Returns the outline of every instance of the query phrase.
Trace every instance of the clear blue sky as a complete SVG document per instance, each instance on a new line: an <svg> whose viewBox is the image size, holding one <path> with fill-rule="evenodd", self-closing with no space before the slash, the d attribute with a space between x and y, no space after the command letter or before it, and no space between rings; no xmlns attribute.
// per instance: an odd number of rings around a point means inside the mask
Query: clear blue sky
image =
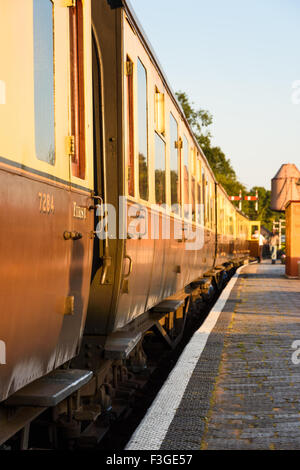
<svg viewBox="0 0 300 470"><path fill-rule="evenodd" d="M292 104L292 83L300 78L300 0L131 0L132 5L158 57L174 91L184 90L196 106L209 110L215 119L211 129L214 145L218 145L231 160L239 179L249 188L257 184L270 189L270 182L282 163L295 163L300 170L300 105Z"/></svg>

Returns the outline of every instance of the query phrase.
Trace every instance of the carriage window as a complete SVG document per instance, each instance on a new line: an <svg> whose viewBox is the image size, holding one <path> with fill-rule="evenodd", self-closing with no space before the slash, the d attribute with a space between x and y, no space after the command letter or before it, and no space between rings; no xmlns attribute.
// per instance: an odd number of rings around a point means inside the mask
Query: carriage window
<svg viewBox="0 0 300 470"><path fill-rule="evenodd" d="M187 138L184 135L183 144L183 180L184 196L183 194L184 200L184 205L188 205L189 203L189 146ZM189 208L185 206L184 211L184 216L185 218L189 218Z"/></svg>
<svg viewBox="0 0 300 470"><path fill-rule="evenodd" d="M138 78L138 144L139 166L139 189L140 197L145 200L148 200L149 196L148 183L148 132L147 125L148 127L147 110L147 75L145 67L138 58L137 72Z"/></svg>
<svg viewBox="0 0 300 470"><path fill-rule="evenodd" d="M210 227L211 218L210 203L210 184L208 180L206 182L206 215L208 227Z"/></svg>
<svg viewBox="0 0 300 470"><path fill-rule="evenodd" d="M156 203L160 205L166 203L166 189L165 191L166 183L166 172L165 149L165 143L159 135L155 133L155 191Z"/></svg>
<svg viewBox="0 0 300 470"><path fill-rule="evenodd" d="M233 217L231 216L229 216L229 234L232 235L234 234L234 230L233 225L234 224Z"/></svg>
<svg viewBox="0 0 300 470"><path fill-rule="evenodd" d="M178 125L175 119L171 113L170 116L170 167L171 189L171 205L180 205L180 194L179 173L179 163L178 140ZM179 208L173 212L179 214Z"/></svg>
<svg viewBox="0 0 300 470"><path fill-rule="evenodd" d="M206 223L206 181L204 169L202 169L202 202L203 222L204 226Z"/></svg>
<svg viewBox="0 0 300 470"><path fill-rule="evenodd" d="M224 201L223 197L220 197L219 200L219 215L218 217L219 229L218 231L223 234L224 234Z"/></svg>
<svg viewBox="0 0 300 470"><path fill-rule="evenodd" d="M195 201L195 197L196 187L195 177L193 176L192 176L192 186L191 190L192 204L192 220L195 221L196 221Z"/></svg>
<svg viewBox="0 0 300 470"><path fill-rule="evenodd" d="M214 228L215 220L215 198L214 189L214 185L212 182L211 187L210 201L211 219L211 228Z"/></svg>
<svg viewBox="0 0 300 470"><path fill-rule="evenodd" d="M197 154L196 166L197 174L197 222L200 224L204 223L203 222L203 211L201 203L201 195L202 191L201 186L201 163L199 158L199 154Z"/></svg>
<svg viewBox="0 0 300 470"><path fill-rule="evenodd" d="M49 0L34 0L33 5L34 41L34 97L35 119L35 141L36 157L41 160L53 165L55 164L55 145L54 122L54 49L53 36L54 32L53 17L53 3Z"/></svg>
<svg viewBox="0 0 300 470"><path fill-rule="evenodd" d="M128 194L134 197L134 135L133 100L133 63L127 55L127 60L126 64L127 68L127 159L128 181Z"/></svg>
<svg viewBox="0 0 300 470"><path fill-rule="evenodd" d="M191 171L192 175L191 180L192 187L191 187L192 207L192 220L195 221L196 221L196 215L195 206L196 200L195 202L196 190L196 150L197 149L193 148L191 154Z"/></svg>
<svg viewBox="0 0 300 470"><path fill-rule="evenodd" d="M211 229L212 225L212 187L210 181L208 184L208 210L209 226Z"/></svg>
<svg viewBox="0 0 300 470"><path fill-rule="evenodd" d="M84 80L83 44L83 11L82 0L77 0L76 6L70 8L70 51L71 73L71 120L72 134L74 137L74 153L72 156L72 172L74 176L84 179L85 177L85 119Z"/></svg>
<svg viewBox="0 0 300 470"><path fill-rule="evenodd" d="M197 210L198 212L197 217L197 221L199 224L203 224L203 211L201 203L201 186L198 182L197 187L197 205L198 203Z"/></svg>
<svg viewBox="0 0 300 470"><path fill-rule="evenodd" d="M155 92L155 128L158 133L163 134L164 134L165 130L165 125L164 98L164 94L159 92L159 91L156 87Z"/></svg>
<svg viewBox="0 0 300 470"><path fill-rule="evenodd" d="M191 172L193 176L196 174L196 150L194 147L191 151Z"/></svg>

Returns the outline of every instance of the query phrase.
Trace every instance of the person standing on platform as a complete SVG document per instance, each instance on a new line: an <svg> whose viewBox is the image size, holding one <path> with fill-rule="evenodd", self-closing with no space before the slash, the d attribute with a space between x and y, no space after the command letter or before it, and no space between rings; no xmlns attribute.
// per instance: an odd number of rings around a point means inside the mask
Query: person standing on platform
<svg viewBox="0 0 300 470"><path fill-rule="evenodd" d="M271 254L272 264L276 264L277 256L277 248L279 245L279 238L278 234L274 229L273 232L269 242L270 250Z"/></svg>
<svg viewBox="0 0 300 470"><path fill-rule="evenodd" d="M259 249L258 254L258 263L261 263L263 256L263 247L266 241L263 235L262 235L257 229L252 237L258 240Z"/></svg>

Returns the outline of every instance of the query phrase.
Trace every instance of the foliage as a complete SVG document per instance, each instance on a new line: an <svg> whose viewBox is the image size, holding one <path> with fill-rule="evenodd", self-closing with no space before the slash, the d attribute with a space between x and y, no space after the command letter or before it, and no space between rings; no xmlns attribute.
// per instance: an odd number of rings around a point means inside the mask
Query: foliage
<svg viewBox="0 0 300 470"><path fill-rule="evenodd" d="M145 200L148 200L148 163L145 157L142 153L139 153L139 185L140 197Z"/></svg>
<svg viewBox="0 0 300 470"><path fill-rule="evenodd" d="M254 195L257 189L259 198L258 210L258 214L255 210L255 203L251 202L243 201L243 211L249 216L251 220L260 220L265 227L272 231L272 221L280 219L280 214L270 210L271 192L262 187L254 187L247 193L246 187L239 181L230 160L219 147L212 146L211 138L211 134L208 128L212 123L213 119L209 111L194 108L194 103L191 103L186 93L180 91L176 93L177 98L191 127L197 141L201 147L214 173L217 180L225 189L230 196L238 196L241 189L243 195Z"/></svg>
<svg viewBox="0 0 300 470"><path fill-rule="evenodd" d="M271 199L271 191L266 189L263 187L254 186L250 191L249 194L255 196L257 189L259 198L258 205L258 212L255 211L255 203L249 202L244 201L243 205L244 205L243 209L245 213L249 216L251 220L260 220L265 227L272 232L273 226L273 220L279 220L283 215L270 209Z"/></svg>
<svg viewBox="0 0 300 470"><path fill-rule="evenodd" d="M228 159L219 147L212 146L211 139L211 134L207 128L212 124L212 115L207 111L199 109L197 111L190 102L185 92L177 92L176 96L192 129L198 143L201 147L215 175L217 180L225 189L229 195L238 195L240 190L245 191L246 189L244 185L238 181L236 174L231 164L230 159ZM205 133L203 132L203 128L205 128Z"/></svg>
<svg viewBox="0 0 300 470"><path fill-rule="evenodd" d="M200 109L196 110L192 107L193 103L190 103L186 93L180 91L175 94L192 128L193 132L197 139L201 137L202 133L202 127L207 127L212 124L212 115L207 111Z"/></svg>

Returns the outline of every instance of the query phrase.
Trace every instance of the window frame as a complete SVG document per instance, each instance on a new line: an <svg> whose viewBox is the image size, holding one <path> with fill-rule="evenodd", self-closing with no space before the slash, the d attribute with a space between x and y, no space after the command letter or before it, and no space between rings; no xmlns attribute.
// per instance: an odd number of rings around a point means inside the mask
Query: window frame
<svg viewBox="0 0 300 470"><path fill-rule="evenodd" d="M183 134L181 154L182 156L181 160L182 176L182 206L183 218L186 219L190 220L191 216L190 206L188 212L185 212L185 204L189 205L190 203L190 148L189 141L185 134ZM186 156L187 162L187 189L185 186L185 175L184 171L185 163L185 158ZM188 197L188 201L185 200L185 192L187 192ZM185 141L187 145L186 154L185 156L185 143Z"/></svg>
<svg viewBox="0 0 300 470"><path fill-rule="evenodd" d="M203 217L203 226L206 226L207 220L207 204L206 197L207 199L206 188L207 183L206 178L206 174L204 166L202 168L202 178L201 176L202 184L202 201L203 211L202 209Z"/></svg>
<svg viewBox="0 0 300 470"><path fill-rule="evenodd" d="M191 153L191 187L191 217L193 222L196 222L197 217L196 215L197 193L197 160L196 162L197 155L196 148L192 146Z"/></svg>
<svg viewBox="0 0 300 470"><path fill-rule="evenodd" d="M126 192L128 196L135 197L135 142L135 110L134 87L134 62L127 53L126 56L126 116L126 126L127 146L126 153L127 151L126 166L126 186L127 184Z"/></svg>
<svg viewBox="0 0 300 470"><path fill-rule="evenodd" d="M37 106L36 85L36 65L35 58L36 60L35 51L36 40L35 35L35 21L34 10L35 6L34 4L36 0L34 0L33 7L33 33L34 53L34 117L35 121L34 125L35 135L35 155L36 159L49 165L54 168L56 164L56 144L55 121L55 33L54 10L54 4L52 0L47 0L51 5L52 10L51 14L52 30L52 67L53 79L52 86L53 124L53 155L54 153L53 163L38 156L37 147L37 136L39 133L37 130L37 120L39 124L37 117L36 106Z"/></svg>
<svg viewBox="0 0 300 470"><path fill-rule="evenodd" d="M155 204L162 205L167 203L167 156L166 141L163 137L159 132L155 131L154 134L154 166L153 164L154 172L154 196ZM165 201L160 204L156 201L156 173L155 175L156 169L156 158L157 154L156 149L156 141L157 137L164 145L164 149L165 177L165 184L164 189L165 197Z"/></svg>
<svg viewBox="0 0 300 470"><path fill-rule="evenodd" d="M171 206L176 205L180 208L176 212L172 210L172 213L177 215L177 216L181 215L182 199L182 194L181 196L182 191L181 176L182 173L181 168L181 154L179 132L179 124L171 110L169 113L169 131L170 139L169 137L170 149L169 171L170 173L170 202ZM172 155L176 155L174 149L176 150L177 172L177 189L176 187L177 195L177 201L175 202L172 201L172 173L171 175L173 159L172 161ZM171 126L172 120L176 127L176 133L177 139L173 142L171 141L172 135L172 124Z"/></svg>
<svg viewBox="0 0 300 470"><path fill-rule="evenodd" d="M74 140L74 148L71 154L72 171L72 175L81 179L85 180L86 166L85 143L85 97L84 74L84 31L83 4L82 0L76 0L76 6L69 7L69 24L70 46L70 106L71 128L71 135Z"/></svg>

